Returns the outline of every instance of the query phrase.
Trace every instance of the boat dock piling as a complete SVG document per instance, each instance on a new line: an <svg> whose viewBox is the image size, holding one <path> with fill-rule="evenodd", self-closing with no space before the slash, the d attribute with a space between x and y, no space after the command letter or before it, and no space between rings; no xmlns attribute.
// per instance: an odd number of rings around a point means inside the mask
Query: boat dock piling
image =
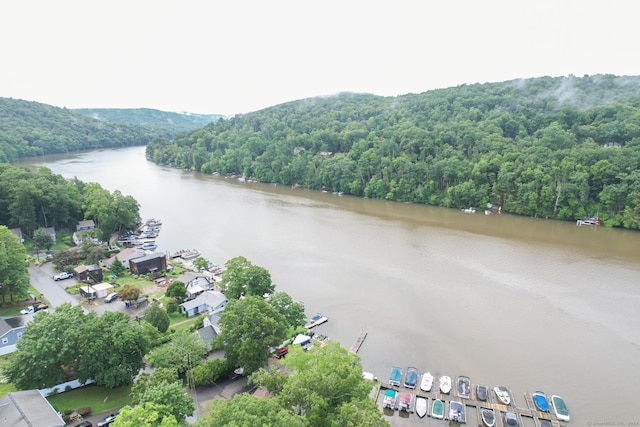
<svg viewBox="0 0 640 427"><path fill-rule="evenodd" d="M367 335L367 333L366 328L363 328L351 346L349 350L350 353L352 353L356 354L360 348L364 341Z"/></svg>
<svg viewBox="0 0 640 427"><path fill-rule="evenodd" d="M541 420L546 420L550 422L553 427L561 427L560 423L552 412L544 412L537 410L533 401L531 393L524 393L526 407L517 407L513 398L510 405L505 405L498 402L493 394L489 395L487 401L482 401L476 400L475 389L472 389L472 394L469 399L460 397L455 394L453 389L450 394L444 394L440 392L436 385L433 386L435 391L425 392L417 388L414 390L401 387L393 386L387 383L381 383L376 398L376 404L379 404L378 399L382 391L389 389L400 391L405 390L411 392L413 396L412 401L412 406L409 412L415 414L415 398L420 397L431 400L431 405L436 398L442 400L445 404L445 420L449 420L449 402L453 400L461 402L467 411L471 408L475 409L477 422L479 426L483 426L481 414L481 408L493 409L495 414L495 427L506 427L501 413L508 412L514 412L518 418L519 425L523 425L521 417L532 418L536 427L542 427ZM427 416L431 416L430 411Z"/></svg>

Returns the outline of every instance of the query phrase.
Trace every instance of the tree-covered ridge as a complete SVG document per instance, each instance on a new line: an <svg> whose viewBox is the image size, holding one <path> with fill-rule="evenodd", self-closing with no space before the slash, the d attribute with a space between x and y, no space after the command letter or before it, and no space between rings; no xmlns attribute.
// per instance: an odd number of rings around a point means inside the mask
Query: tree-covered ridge
<svg viewBox="0 0 640 427"><path fill-rule="evenodd" d="M638 229L640 223L640 77L597 76L523 79L500 83L476 84L395 97L345 93L336 96L295 101L218 122L171 140L155 141L147 145L147 155L156 162L209 173L242 174L262 181L342 192L360 196L452 207L484 207L487 203L500 204L504 212L571 221L587 215L599 215L608 225Z"/></svg>
<svg viewBox="0 0 640 427"><path fill-rule="evenodd" d="M167 133L172 136L179 132L185 132L201 128L224 117L223 115L217 114L202 114L170 112L146 108L125 109L107 108L82 108L80 109L71 109L76 113L96 119L108 122L132 124L141 125L160 130Z"/></svg>
<svg viewBox="0 0 640 427"><path fill-rule="evenodd" d="M60 108L35 102L0 97L0 162L12 162L21 158L101 148L126 147L146 144L154 138L161 137L168 138L174 136L174 132L131 124L111 123L98 120L79 114L65 108Z"/></svg>

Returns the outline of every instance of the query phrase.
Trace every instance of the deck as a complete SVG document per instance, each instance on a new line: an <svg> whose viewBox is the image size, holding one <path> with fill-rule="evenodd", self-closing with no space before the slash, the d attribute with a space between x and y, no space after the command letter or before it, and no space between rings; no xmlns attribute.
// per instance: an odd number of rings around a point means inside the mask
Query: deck
<svg viewBox="0 0 640 427"><path fill-rule="evenodd" d="M367 335L367 331L364 327L360 332L351 346L349 350L350 353L352 353L356 354L359 350L363 343Z"/></svg>

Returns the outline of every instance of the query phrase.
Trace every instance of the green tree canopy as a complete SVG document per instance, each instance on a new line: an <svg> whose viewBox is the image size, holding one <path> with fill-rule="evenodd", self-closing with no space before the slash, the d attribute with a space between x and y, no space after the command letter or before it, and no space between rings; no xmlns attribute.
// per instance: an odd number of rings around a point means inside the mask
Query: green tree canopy
<svg viewBox="0 0 640 427"><path fill-rule="evenodd" d="M121 409L112 426L115 427L183 427L172 413L172 409L167 404L158 404L150 402L146 402L134 407L126 406Z"/></svg>
<svg viewBox="0 0 640 427"><path fill-rule="evenodd" d="M288 325L294 328L302 326L306 323L306 316L304 310L304 306L302 303L293 301L290 295L285 292L275 292L268 300L269 304L276 309L279 313L283 315L287 321Z"/></svg>
<svg viewBox="0 0 640 427"><path fill-rule="evenodd" d="M244 295L251 295L262 296L266 294L270 294L274 291L275 287L272 282L270 273L262 267L256 266L242 256L231 259L225 263L225 269L222 275L222 280L221 285L227 298L232 299L237 299Z"/></svg>
<svg viewBox="0 0 640 427"><path fill-rule="evenodd" d="M119 259L118 257L114 257L113 261L110 268L111 273L117 276L121 276L122 275L126 272L126 268L123 264Z"/></svg>
<svg viewBox="0 0 640 427"><path fill-rule="evenodd" d="M140 288L137 287L131 284L125 284L118 292L119 298L124 301L134 301L140 296L141 292Z"/></svg>
<svg viewBox="0 0 640 427"><path fill-rule="evenodd" d="M180 301L184 300L187 296L185 285L182 281L174 280L167 288L165 292L165 296L174 298Z"/></svg>
<svg viewBox="0 0 640 427"><path fill-rule="evenodd" d="M39 228L34 232L33 240L36 245L38 249L43 249L48 251L54 244L53 238L44 228Z"/></svg>
<svg viewBox="0 0 640 427"><path fill-rule="evenodd" d="M158 331L162 333L166 332L170 324L170 320L166 310L161 307L157 303L153 303L144 311L143 319L151 324L158 329Z"/></svg>
<svg viewBox="0 0 640 427"><path fill-rule="evenodd" d="M26 260L26 249L19 241L17 237L6 227L0 225L0 290L3 302L8 295L12 303L16 299L28 297L29 281L28 266Z"/></svg>
<svg viewBox="0 0 640 427"><path fill-rule="evenodd" d="M171 341L155 348L148 353L147 358L152 365L157 368L159 367L176 369L179 374L185 374L189 369L198 365L207 352L206 345L199 334L181 331L175 333L172 337Z"/></svg>

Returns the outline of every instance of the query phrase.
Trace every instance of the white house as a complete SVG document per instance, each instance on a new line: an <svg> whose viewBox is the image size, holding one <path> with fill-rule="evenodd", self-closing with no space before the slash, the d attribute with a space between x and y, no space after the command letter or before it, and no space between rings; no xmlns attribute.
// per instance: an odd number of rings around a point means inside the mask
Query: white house
<svg viewBox="0 0 640 427"><path fill-rule="evenodd" d="M222 310L228 301L228 299L219 291L210 290L202 293L196 298L180 304L180 312L187 315L188 318L198 314L205 313L215 313Z"/></svg>

